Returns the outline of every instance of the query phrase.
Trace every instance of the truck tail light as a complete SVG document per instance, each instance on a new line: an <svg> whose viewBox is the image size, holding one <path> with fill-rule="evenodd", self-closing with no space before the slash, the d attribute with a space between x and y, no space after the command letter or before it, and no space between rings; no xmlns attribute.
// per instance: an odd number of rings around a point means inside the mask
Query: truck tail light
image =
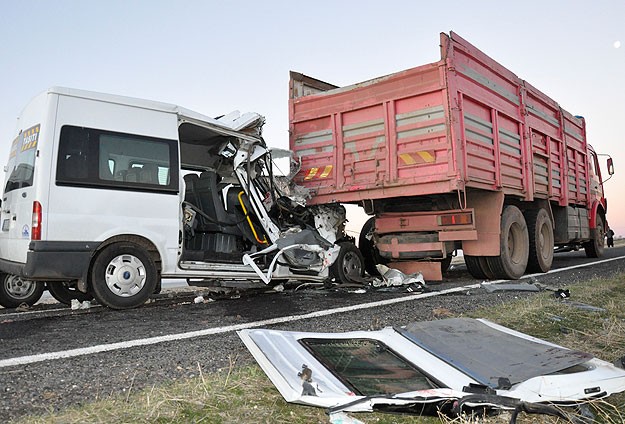
<svg viewBox="0 0 625 424"><path fill-rule="evenodd" d="M33 201L32 215L31 232L31 240L41 240L42 211L41 203L37 201Z"/></svg>
<svg viewBox="0 0 625 424"><path fill-rule="evenodd" d="M472 213L468 212L464 212L462 213L458 213L446 215L442 215L438 217L439 224L440 226L461 225L471 225L473 222L472 217Z"/></svg>

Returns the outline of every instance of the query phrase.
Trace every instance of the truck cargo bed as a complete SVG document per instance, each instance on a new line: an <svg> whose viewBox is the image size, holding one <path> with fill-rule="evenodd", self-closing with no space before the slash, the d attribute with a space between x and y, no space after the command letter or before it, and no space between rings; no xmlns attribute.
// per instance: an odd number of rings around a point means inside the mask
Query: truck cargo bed
<svg viewBox="0 0 625 424"><path fill-rule="evenodd" d="M538 198L551 200L562 206L570 204L586 205L589 201L587 148L584 120L565 111L554 101L455 34L441 34L441 60L369 81L342 88L296 73L291 72L289 109L290 119L290 146L303 160L297 182L313 190L312 203L351 202L399 197L451 193L469 188L497 191L528 201Z"/></svg>

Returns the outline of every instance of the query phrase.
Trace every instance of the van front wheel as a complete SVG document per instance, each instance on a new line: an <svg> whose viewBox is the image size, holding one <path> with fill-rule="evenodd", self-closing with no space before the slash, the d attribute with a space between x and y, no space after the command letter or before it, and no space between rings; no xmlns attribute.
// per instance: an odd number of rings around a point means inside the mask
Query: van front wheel
<svg viewBox="0 0 625 424"><path fill-rule="evenodd" d="M34 305L41 298L45 288L45 283L39 281L25 280L16 275L0 273L0 305L1 305L7 308L15 308L24 303L30 306Z"/></svg>
<svg viewBox="0 0 625 424"><path fill-rule="evenodd" d="M91 285L92 291L97 301L113 309L127 309L137 307L145 303L156 288L159 278L154 261L146 250L136 244L128 243L114 243L104 248L94 259L91 274Z"/></svg>

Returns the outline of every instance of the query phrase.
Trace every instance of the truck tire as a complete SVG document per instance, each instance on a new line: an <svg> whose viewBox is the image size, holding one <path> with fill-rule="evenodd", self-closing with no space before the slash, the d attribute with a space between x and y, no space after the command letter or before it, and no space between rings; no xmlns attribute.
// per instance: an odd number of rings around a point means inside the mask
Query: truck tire
<svg viewBox="0 0 625 424"><path fill-rule="evenodd" d="M110 244L95 256L92 266L91 279L91 288L96 299L100 303L113 309L127 309L137 307L145 303L158 285L159 276L154 261L149 253L144 248L133 243L125 242Z"/></svg>
<svg viewBox="0 0 625 424"><path fill-rule="evenodd" d="M476 256L464 255L464 259L467 269L472 276L477 279L481 279L482 280L487 278L481 266L479 261L480 257Z"/></svg>
<svg viewBox="0 0 625 424"><path fill-rule="evenodd" d="M43 282L28 280L24 280L19 276L11 274L0 273L0 304L6 308L15 308L24 303L30 306L34 305L42 296L45 289L45 283Z"/></svg>
<svg viewBox="0 0 625 424"><path fill-rule="evenodd" d="M596 227L591 230L592 239L589 241L583 244L585 251L587 257L591 258L595 258L602 257L604 249L605 234L604 221L603 216L597 214L596 219Z"/></svg>
<svg viewBox="0 0 625 424"><path fill-rule="evenodd" d="M552 223L548 213L544 208L526 210L524 216L527 224L529 239L529 253L527 269L528 272L546 272L550 270L552 265L554 253L554 236Z"/></svg>
<svg viewBox="0 0 625 424"><path fill-rule="evenodd" d="M489 257L484 256L480 256L482 257L479 257L479 263L487 279L491 280L498 279L497 275L491 267Z"/></svg>
<svg viewBox="0 0 625 424"><path fill-rule="evenodd" d="M526 222L524 216L516 206L510 205L504 207L501 217L500 246L500 255L496 257L487 257L488 264L495 275L495 278L508 279L518 279L524 274L527 266L529 254L529 237Z"/></svg>
<svg viewBox="0 0 625 424"><path fill-rule="evenodd" d="M451 255L447 255L446 257L441 260L441 271L442 273L446 273L449 269L450 268L453 257Z"/></svg>
<svg viewBox="0 0 625 424"><path fill-rule="evenodd" d="M77 289L75 283L67 282L48 282L47 285L48 290L54 299L63 304L70 305L72 300L75 299L81 302L85 301L89 301L93 300L93 295L90 293L83 293Z"/></svg>
<svg viewBox="0 0 625 424"><path fill-rule="evenodd" d="M350 277L355 277L358 279L364 275L365 263L363 256L357 247L352 242L344 242L339 243L340 249L337 259L330 267L330 275L335 278L339 284L344 283L349 283L357 280Z"/></svg>
<svg viewBox="0 0 625 424"><path fill-rule="evenodd" d="M376 267L377 264L386 264L387 262L380 255L372 240L371 240L366 237L374 227L375 223L375 217L372 217L366 221L361 230L359 237L359 243L358 245L361 253L364 259L364 265L365 269L369 275L376 276L380 275Z"/></svg>

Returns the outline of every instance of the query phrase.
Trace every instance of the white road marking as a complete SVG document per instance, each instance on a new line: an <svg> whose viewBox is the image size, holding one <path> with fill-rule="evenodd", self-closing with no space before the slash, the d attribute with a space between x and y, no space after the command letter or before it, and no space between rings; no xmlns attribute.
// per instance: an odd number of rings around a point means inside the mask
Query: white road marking
<svg viewBox="0 0 625 424"><path fill-rule="evenodd" d="M246 329L316 318L347 312L383 306L420 299L455 293L477 288L484 284L496 284L506 282L511 280L496 280L487 282L479 283L433 292L423 293L396 298L318 311L305 314L280 317L246 323L168 335L93 346L82 348L24 356L0 360L0 368L22 365L46 361L94 354L111 351L168 342L226 333ZM625 256L613 258L552 270L547 273L542 273L526 275L522 279L530 278L613 261L625 258Z"/></svg>

